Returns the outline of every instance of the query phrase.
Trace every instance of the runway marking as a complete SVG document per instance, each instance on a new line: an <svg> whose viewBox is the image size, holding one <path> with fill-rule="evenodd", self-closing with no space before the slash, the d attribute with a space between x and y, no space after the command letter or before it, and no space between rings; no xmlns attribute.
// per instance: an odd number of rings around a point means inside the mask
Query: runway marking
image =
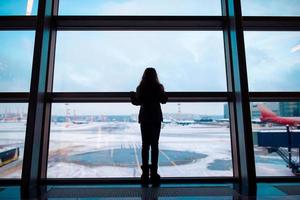
<svg viewBox="0 0 300 200"><path fill-rule="evenodd" d="M110 151L110 155L112 160L113 160L114 149L112 148ZM113 166L116 166L115 162L113 162Z"/></svg>
<svg viewBox="0 0 300 200"><path fill-rule="evenodd" d="M170 162L175 168L176 170L183 174L185 173L183 171L179 169L178 165L173 161L171 159L166 153L161 150L159 150Z"/></svg>
<svg viewBox="0 0 300 200"><path fill-rule="evenodd" d="M140 169L140 164L138 158L138 156L136 148L137 148L136 145L137 144L133 144L134 151L135 153L135 157L137 165L138 170L140 173L141 174L142 174L141 167Z"/></svg>

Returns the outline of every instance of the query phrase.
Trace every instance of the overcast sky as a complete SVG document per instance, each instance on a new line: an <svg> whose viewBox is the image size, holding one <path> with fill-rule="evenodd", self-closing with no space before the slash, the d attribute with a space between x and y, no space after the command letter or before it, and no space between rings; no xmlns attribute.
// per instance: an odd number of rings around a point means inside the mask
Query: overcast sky
<svg viewBox="0 0 300 200"><path fill-rule="evenodd" d="M93 31L83 32L58 32L55 66L54 91L90 91L128 91L135 90L144 69L149 66L156 68L160 79L167 91L226 91L226 81L223 39L221 31L160 31L140 32L127 31L123 32L111 31ZM300 32L245 32L245 40L249 86L251 91L300 91L300 81L298 77L300 73ZM113 1L103 0L60 0L60 8L59 13L63 15L164 15L221 15L220 0L117 0ZM0 91L29 91L34 41L34 31L0 31ZM300 15L300 0L242 0L244 15ZM24 15L29 10L25 0L0 0L0 15ZM206 105L182 104L182 109L200 114L223 114L223 104ZM102 112L115 112L123 110L122 114L136 109L129 105L123 105L125 111L118 106L111 106L110 111L100 111ZM99 106L92 105L86 106L86 112L100 112ZM36 15L37 1L33 0L31 13ZM165 110L176 110L176 105Z"/></svg>
<svg viewBox="0 0 300 200"><path fill-rule="evenodd" d="M139 82L145 68L149 66L156 68L160 79L167 91L226 91L226 85L225 64L222 32L211 32L155 31L146 32L140 31L135 32L131 31L121 32L109 31L103 32L99 31L91 32L72 32L66 31L58 33L54 81L54 91L130 91L135 89Z"/></svg>

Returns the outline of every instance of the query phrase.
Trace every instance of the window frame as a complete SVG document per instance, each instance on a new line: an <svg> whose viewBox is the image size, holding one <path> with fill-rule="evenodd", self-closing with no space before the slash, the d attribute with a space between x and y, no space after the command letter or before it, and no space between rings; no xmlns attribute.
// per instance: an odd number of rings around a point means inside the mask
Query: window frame
<svg viewBox="0 0 300 200"><path fill-rule="evenodd" d="M56 30L131 30L136 31L167 30L222 30L224 37L224 45L226 68L227 92L172 92L168 93L171 102L213 102L224 101L229 104L231 123L231 134L233 169L234 176L232 178L216 177L212 178L166 179L162 182L211 182L216 183L225 182L238 183L242 186L240 191L244 194L253 194L256 183L263 182L300 181L300 177L256 177L255 168L252 140L247 135L251 130L251 119L249 105L251 101L300 101L300 92L249 92L247 78L243 31L300 31L300 17L259 16L251 17L242 17L240 0L221 0L223 16L57 16L58 6L58 0L39 0L38 16L0 16L0 30L35 30L35 43L30 92L26 93L0 93L0 102L23 102L29 104L25 146L22 180L5 179L0 181L4 183L18 183L22 182L24 187L30 183L60 184L93 183L124 183L137 182L137 179L61 179L47 179L46 176L49 139L51 104L57 102L129 102L129 93L123 92L69 93L62 93L52 92L56 36ZM33 162L35 158L38 162Z"/></svg>

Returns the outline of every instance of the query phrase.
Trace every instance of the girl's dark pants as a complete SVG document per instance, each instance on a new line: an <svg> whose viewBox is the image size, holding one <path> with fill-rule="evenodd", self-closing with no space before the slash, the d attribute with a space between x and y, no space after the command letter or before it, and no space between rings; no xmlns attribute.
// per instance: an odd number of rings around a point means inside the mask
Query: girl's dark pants
<svg viewBox="0 0 300 200"><path fill-rule="evenodd" d="M149 150L151 146L151 164L154 169L158 167L158 158L159 150L158 145L160 133L161 126L161 122L144 122L140 124L141 128L142 140L142 162L143 166L148 166L149 154Z"/></svg>

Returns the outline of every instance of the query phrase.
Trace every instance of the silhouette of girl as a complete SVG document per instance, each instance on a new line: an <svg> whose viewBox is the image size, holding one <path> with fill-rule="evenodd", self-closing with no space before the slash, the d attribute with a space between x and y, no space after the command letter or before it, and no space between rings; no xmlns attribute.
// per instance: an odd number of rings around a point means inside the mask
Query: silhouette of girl
<svg viewBox="0 0 300 200"><path fill-rule="evenodd" d="M157 172L158 166L158 158L159 150L158 143L160 134L161 124L163 119L162 114L160 103L166 103L168 99L164 90L163 85L159 81L155 68L146 68L142 77L142 79L136 90L136 93L132 92L130 96L132 104L141 106L139 113L138 120L140 124L142 139L142 169L141 182L143 187L148 186L149 182L149 167L150 169L150 180L153 186L159 186L160 182L160 176ZM149 158L149 151L151 145L151 166L148 162Z"/></svg>

